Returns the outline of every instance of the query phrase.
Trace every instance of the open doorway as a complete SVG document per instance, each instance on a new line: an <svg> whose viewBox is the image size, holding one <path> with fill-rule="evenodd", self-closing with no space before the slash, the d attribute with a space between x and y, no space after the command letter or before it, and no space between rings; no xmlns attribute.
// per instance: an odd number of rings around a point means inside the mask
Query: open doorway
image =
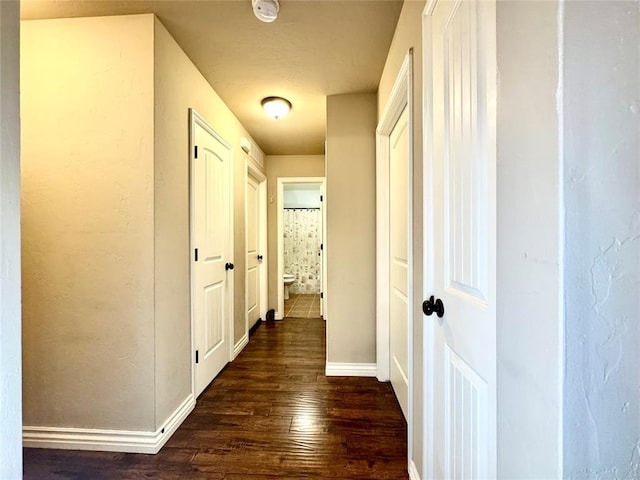
<svg viewBox="0 0 640 480"><path fill-rule="evenodd" d="M278 305L277 318L281 319L288 315L310 318L322 316L324 265L323 258L326 237L323 218L324 192L324 177L280 177L277 181L277 239Z"/></svg>

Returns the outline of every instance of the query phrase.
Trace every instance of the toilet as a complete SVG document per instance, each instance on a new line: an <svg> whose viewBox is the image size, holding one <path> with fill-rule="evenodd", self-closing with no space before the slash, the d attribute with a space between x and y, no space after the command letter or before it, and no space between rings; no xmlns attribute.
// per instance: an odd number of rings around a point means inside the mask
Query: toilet
<svg viewBox="0 0 640 480"><path fill-rule="evenodd" d="M284 300L289 299L289 287L294 283L296 278L295 275L291 274L285 273L283 277L284 281Z"/></svg>

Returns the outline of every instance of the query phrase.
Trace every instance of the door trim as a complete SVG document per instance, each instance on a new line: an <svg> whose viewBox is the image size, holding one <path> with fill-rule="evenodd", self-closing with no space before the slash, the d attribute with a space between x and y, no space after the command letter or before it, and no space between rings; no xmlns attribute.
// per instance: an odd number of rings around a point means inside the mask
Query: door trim
<svg viewBox="0 0 640 480"><path fill-rule="evenodd" d="M408 208L407 237L409 241L407 246L408 256L408 302L409 308L407 321L408 395L408 457L412 459L413 415L413 334L413 306L414 302L413 285L413 160L414 153L413 142L413 52L411 48L405 57L388 98L376 130L376 264L377 268L376 283L376 349L377 377L379 381L389 381L390 377L390 297L389 293L390 283L390 248L389 161L390 135L404 109L408 109L409 158L408 166Z"/></svg>
<svg viewBox="0 0 640 480"><path fill-rule="evenodd" d="M284 243L283 239L284 219L283 211L284 197L284 185L300 183L307 184L311 183L320 185L319 191L324 193L325 187L325 177L278 177L277 182L277 276L276 280L277 284L277 304L276 319L281 321L284 317L284 285L281 280L284 274ZM323 239L326 225L322 225ZM321 273L323 279L326 278L326 271ZM325 252L327 247L325 243L323 246ZM321 262L321 269L325 263Z"/></svg>
<svg viewBox="0 0 640 480"><path fill-rule="evenodd" d="M244 199L245 211L245 249L246 251L248 227L247 229L248 216L247 195L247 186L248 178L251 177L259 184L258 191L258 236L259 250L263 256L263 260L261 262L259 278L260 282L260 291L258 295L260 303L260 318L265 322L268 301L267 294L267 276L268 266L267 243L267 199L266 176L257 162L250 155L245 155ZM245 332L248 341L249 328L253 327L249 325L247 306L248 302L248 277L245 264Z"/></svg>
<svg viewBox="0 0 640 480"><path fill-rule="evenodd" d="M194 290L193 254L195 246L193 244L194 233L193 216L193 171L195 136L195 123L206 130L228 149L231 163L228 170L229 194L229 216L228 249L229 261L233 263L234 255L234 182L234 154L233 147L219 134L207 122L194 108L189 108L189 253L190 299L190 313L191 343L190 359L191 371L191 393L195 396L195 341ZM228 361L233 361L234 345L234 270L229 270L227 274L227 299L229 311L229 316L227 323Z"/></svg>
<svg viewBox="0 0 640 480"><path fill-rule="evenodd" d="M428 298L427 294L434 291L434 270L426 265L433 265L434 259L433 243L434 237L434 231L424 229L424 225L433 225L433 159L431 145L433 145L433 112L432 108L433 86L433 67L431 42L432 34L431 17L438 0L428 0L422 15L422 54L423 58L422 87L423 149L423 286L423 298ZM434 466L434 431L430 424L433 417L434 407L434 395L432 381L434 374L433 362L434 322L427 322L424 326L421 340L423 347L422 374L423 378L422 393L423 402L422 449L422 473L425 478L433 478ZM427 352L426 346L430 347Z"/></svg>

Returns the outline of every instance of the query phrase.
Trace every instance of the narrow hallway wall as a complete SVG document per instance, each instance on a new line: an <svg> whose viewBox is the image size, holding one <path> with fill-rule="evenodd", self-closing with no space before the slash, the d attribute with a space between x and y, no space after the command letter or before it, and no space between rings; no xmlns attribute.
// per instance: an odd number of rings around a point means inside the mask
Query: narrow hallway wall
<svg viewBox="0 0 640 480"><path fill-rule="evenodd" d="M640 478L640 348L640 142L640 2L634 1L603 2L568 2L564 3L563 128L565 227L566 344L564 443L564 477L570 479L607 479Z"/></svg>
<svg viewBox="0 0 640 480"><path fill-rule="evenodd" d="M375 377L376 347L376 335L375 294L376 290L375 217L375 134L377 114L377 94L347 94L327 96L327 151L326 182L327 200L325 206L327 210L327 364L358 364Z"/></svg>
<svg viewBox="0 0 640 480"><path fill-rule="evenodd" d="M22 479L22 409L21 386L21 309L20 286L21 282L20 263L20 152L19 47L20 43L19 12L20 7L18 1L2 1L0 5L0 87L0 263L0 347L0 444L0 478L10 480Z"/></svg>
<svg viewBox="0 0 640 480"><path fill-rule="evenodd" d="M424 442L423 427L425 411L424 412L423 377L424 353L419 339L423 338L424 327L421 297L423 289L423 252L424 248L423 233L423 106L423 56L422 33L422 16L426 2L421 1L404 2L379 86L378 95L378 122L380 119L401 66L410 49L413 53L413 180L413 237L412 241L413 255L413 288L415 296L412 315L414 319L413 327L414 351L413 365L414 377L413 400L413 439L411 459L418 471L422 472L424 468L423 452Z"/></svg>
<svg viewBox="0 0 640 480"><path fill-rule="evenodd" d="M191 378L193 354L191 350L189 205L189 108L195 108L234 148L234 206L235 272L234 334L236 343L246 336L244 294L244 192L245 156L240 147L241 137L251 137L153 14L125 16L31 21L23 22L23 193L24 269L27 287L24 291L25 319L25 423L27 427L88 429L93 436L115 430L142 438L167 439L169 419L177 419L192 407ZM131 449L125 441L112 449ZM40 429L29 431L38 437Z"/></svg>

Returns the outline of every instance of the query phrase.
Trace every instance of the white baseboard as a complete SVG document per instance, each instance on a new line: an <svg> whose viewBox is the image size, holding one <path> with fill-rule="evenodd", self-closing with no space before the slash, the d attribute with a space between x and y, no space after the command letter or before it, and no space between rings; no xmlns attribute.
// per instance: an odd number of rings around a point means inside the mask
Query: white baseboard
<svg viewBox="0 0 640 480"><path fill-rule="evenodd" d="M410 460L409 463L408 467L409 479L412 480L421 480L420 475L416 466L413 460Z"/></svg>
<svg viewBox="0 0 640 480"><path fill-rule="evenodd" d="M249 340L248 333L245 333L241 339L234 346L233 355L233 359L235 359L249 342Z"/></svg>
<svg viewBox="0 0 640 480"><path fill-rule="evenodd" d="M326 376L344 376L367 377L376 377L377 373L377 367L375 363L341 363L327 362L325 372Z"/></svg>
<svg viewBox="0 0 640 480"><path fill-rule="evenodd" d="M170 415L161 428L154 432L148 431L138 431L68 428L54 427L28 426L23 426L23 445L26 447L77 450L106 451L153 454L157 453L195 407L195 399L191 393L176 410Z"/></svg>

